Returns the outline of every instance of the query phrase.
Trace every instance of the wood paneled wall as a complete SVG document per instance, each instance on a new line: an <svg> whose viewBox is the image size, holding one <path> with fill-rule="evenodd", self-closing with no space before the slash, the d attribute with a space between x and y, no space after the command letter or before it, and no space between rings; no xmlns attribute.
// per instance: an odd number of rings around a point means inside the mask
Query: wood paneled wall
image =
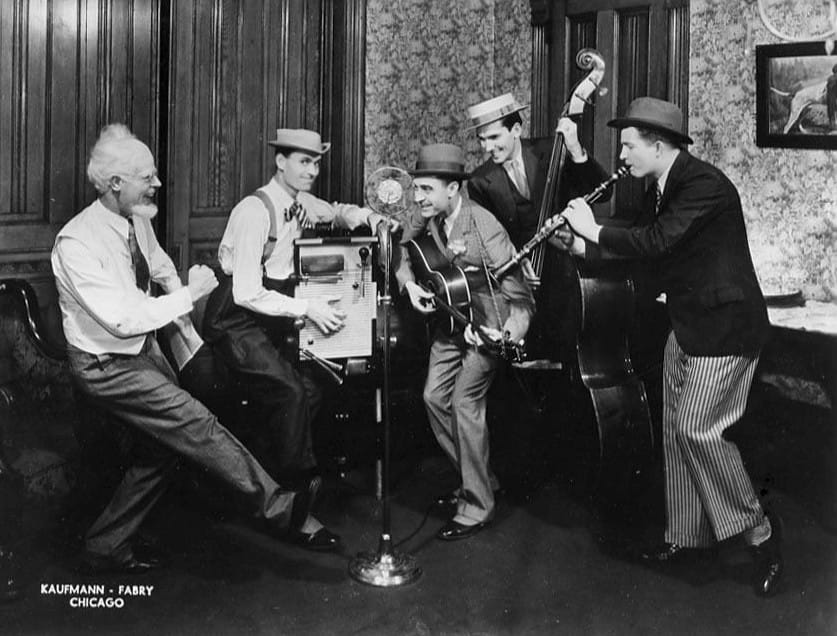
<svg viewBox="0 0 837 636"><path fill-rule="evenodd" d="M273 154L266 142L278 127L306 127L320 130L334 144L324 160L317 191L325 198L359 202L362 193L365 20L365 0L1 0L0 13L0 277L23 277L33 284L51 322L55 291L48 257L58 228L96 197L85 176L88 154L103 124L124 121L154 151L164 184L159 196L158 232L179 267L212 260L230 208L243 196L265 182L272 172Z"/></svg>
<svg viewBox="0 0 837 636"><path fill-rule="evenodd" d="M38 271L45 252L50 251L56 230L94 196L85 176L86 159L97 132L104 121L125 121L155 149L157 141L157 79L156 56L159 16L155 0L138 0L128 3L117 0L17 0L0 3L0 86L4 86L0 103L0 218L0 274L5 275L26 263Z"/></svg>
<svg viewBox="0 0 837 636"><path fill-rule="evenodd" d="M54 291L49 256L56 231L96 195L87 182L85 172L90 147L104 122L125 121L156 151L158 140L158 37L160 17L158 0L6 0L0 3L0 192L0 277L23 277L33 282L42 305L47 306L48 327L55 332Z"/></svg>
<svg viewBox="0 0 837 636"><path fill-rule="evenodd" d="M267 143L278 127L303 127L317 130L334 145L324 159L316 191L325 198L359 202L362 188L364 1L338 2L326 0L289 0L279 3L272 0L209 0L173 2L172 25L169 148L170 168L166 182L169 211L168 244L176 264L183 269L196 262L215 262L215 251L231 208L238 200L267 181L274 170L274 151Z"/></svg>

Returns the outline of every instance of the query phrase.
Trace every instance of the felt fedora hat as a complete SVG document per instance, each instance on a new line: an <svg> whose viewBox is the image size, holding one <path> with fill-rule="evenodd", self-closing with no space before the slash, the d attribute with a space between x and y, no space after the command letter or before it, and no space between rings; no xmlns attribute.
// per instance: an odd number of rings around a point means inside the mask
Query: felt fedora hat
<svg viewBox="0 0 837 636"><path fill-rule="evenodd" d="M614 128L639 127L666 132L689 144L694 144L693 140L683 131L683 117L681 109L673 103L652 97L643 97L632 100L624 117L611 120L607 125Z"/></svg>
<svg viewBox="0 0 837 636"><path fill-rule="evenodd" d="M415 169L409 172L410 175L417 177L425 176L448 177L455 179L466 179L470 176L465 169L464 151L457 145L440 143L425 145L419 151Z"/></svg>
<svg viewBox="0 0 837 636"><path fill-rule="evenodd" d="M284 128L276 130L276 139L267 142L274 147L290 148L319 155L323 154L328 151L331 145L329 142L322 142L320 134L314 131L303 129L289 129Z"/></svg>
<svg viewBox="0 0 837 636"><path fill-rule="evenodd" d="M529 107L526 105L521 105L509 92L500 96L482 102L476 105L467 108L467 116L469 120L468 130L474 129L499 120L513 113L521 111Z"/></svg>

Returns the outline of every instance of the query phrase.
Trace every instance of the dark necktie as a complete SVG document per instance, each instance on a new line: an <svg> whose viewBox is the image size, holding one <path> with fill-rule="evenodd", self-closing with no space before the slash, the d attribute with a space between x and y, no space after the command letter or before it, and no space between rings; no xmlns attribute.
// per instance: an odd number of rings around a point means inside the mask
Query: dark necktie
<svg viewBox="0 0 837 636"><path fill-rule="evenodd" d="M139 248L135 230L132 218L128 218L129 225L128 238L128 242L131 255L132 264L135 274L135 279L137 287L144 292L148 291L150 279L150 273L147 261Z"/></svg>
<svg viewBox="0 0 837 636"><path fill-rule="evenodd" d="M434 219L436 226L442 245L446 246L448 241L448 237L445 228L445 220L438 214Z"/></svg>
<svg viewBox="0 0 837 636"><path fill-rule="evenodd" d="M656 181L654 186L655 190L655 216L659 215L661 205L662 193L660 186L658 181Z"/></svg>
<svg viewBox="0 0 837 636"><path fill-rule="evenodd" d="M309 222L306 210L297 200L295 200L290 207L285 210L285 221L288 222L295 217L298 218L299 226L306 229L309 225Z"/></svg>

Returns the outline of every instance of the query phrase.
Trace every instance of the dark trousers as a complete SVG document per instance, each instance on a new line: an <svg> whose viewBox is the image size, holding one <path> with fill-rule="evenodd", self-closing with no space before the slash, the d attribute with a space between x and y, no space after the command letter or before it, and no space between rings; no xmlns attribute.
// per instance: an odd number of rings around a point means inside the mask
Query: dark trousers
<svg viewBox="0 0 837 636"><path fill-rule="evenodd" d="M311 434L311 424L320 406L322 398L321 390L312 379L302 374L290 360L295 348L286 342L289 336L295 336L292 319L258 315L235 304L232 297L232 277L220 274L218 287L213 292L207 304L204 319L204 335L216 354L226 365L246 391L248 398L265 412L264 428L272 443L278 479L291 482L316 467ZM292 296L293 282L264 279L265 287Z"/></svg>
<svg viewBox="0 0 837 636"><path fill-rule="evenodd" d="M133 460L107 507L86 533L86 547L89 552L118 559L128 558L131 554L130 539L166 488L178 455L186 458L228 484L243 497L257 516L265 519L278 528L287 526L294 494L282 490L241 443L199 402L178 386L175 374L160 350L155 338L150 334L138 355L93 355L68 345L68 355L71 372L80 390L105 411L141 433L145 441L135 447Z"/></svg>

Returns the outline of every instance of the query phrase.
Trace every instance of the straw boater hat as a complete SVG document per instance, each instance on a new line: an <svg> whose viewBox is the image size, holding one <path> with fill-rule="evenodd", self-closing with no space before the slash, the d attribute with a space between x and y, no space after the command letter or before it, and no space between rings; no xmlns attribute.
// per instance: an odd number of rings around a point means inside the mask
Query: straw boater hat
<svg viewBox="0 0 837 636"><path fill-rule="evenodd" d="M639 127L656 130L668 133L689 144L694 144L693 140L683 131L683 118L682 111L674 104L660 99L649 97L640 97L631 102L624 117L614 119L608 122L608 126L621 129L628 127Z"/></svg>
<svg viewBox="0 0 837 636"><path fill-rule="evenodd" d="M415 177L430 176L439 177L449 177L453 179L466 179L470 176L465 169L464 151L458 146L443 143L425 145L420 149L415 169L408 173Z"/></svg>
<svg viewBox="0 0 837 636"><path fill-rule="evenodd" d="M467 129L469 130L481 127L488 124L502 119L508 115L528 108L528 105L520 105L510 93L497 97L493 98L480 103L467 109L467 116L470 121Z"/></svg>
<svg viewBox="0 0 837 636"><path fill-rule="evenodd" d="M276 130L276 139L268 141L270 145L283 148L290 148L314 154L321 155L328 151L331 145L329 142L322 143L320 134L314 131L303 129L288 129L285 128Z"/></svg>

